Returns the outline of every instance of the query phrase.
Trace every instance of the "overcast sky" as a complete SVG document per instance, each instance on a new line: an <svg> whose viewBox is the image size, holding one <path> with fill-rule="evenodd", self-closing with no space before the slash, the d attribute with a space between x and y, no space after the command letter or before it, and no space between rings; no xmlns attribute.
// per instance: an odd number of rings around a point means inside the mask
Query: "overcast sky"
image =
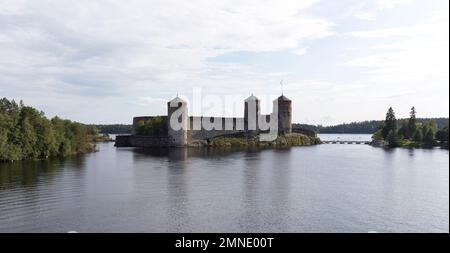
<svg viewBox="0 0 450 253"><path fill-rule="evenodd" d="M203 94L224 95L276 95L280 93L280 79L284 80L284 94L293 100L293 120L300 123L327 124L383 118L389 106L393 107L399 117L406 117L411 106L416 106L419 117L449 116L449 8L447 0L363 0L225 1L196 1L80 0L74 1L0 0L0 97L20 100L45 112L48 117L58 116L87 123L131 123L132 117L138 115L166 114L165 101L178 94L190 97L194 87L201 87ZM221 110L210 113L220 116Z"/></svg>

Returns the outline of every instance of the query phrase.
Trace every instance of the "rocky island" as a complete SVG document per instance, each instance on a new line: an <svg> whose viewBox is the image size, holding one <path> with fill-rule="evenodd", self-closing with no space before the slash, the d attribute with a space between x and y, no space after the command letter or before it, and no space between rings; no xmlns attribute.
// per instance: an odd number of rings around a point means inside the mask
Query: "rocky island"
<svg viewBox="0 0 450 253"><path fill-rule="evenodd" d="M446 126L439 130L434 120L427 120L421 123L417 122L416 115L416 111L415 107L412 107L410 113L410 118L399 121L396 118L393 108L391 106L387 112L385 121L380 125L378 130L373 135L371 145L377 147L381 147L394 148L398 147L411 148L430 148L439 147L448 149L449 137L449 132L448 121Z"/></svg>
<svg viewBox="0 0 450 253"><path fill-rule="evenodd" d="M132 134L128 135L122 135L116 136L115 147L264 147L307 146L322 143L314 131L298 129L292 130L292 100L282 95L273 101L273 112L264 116L260 112L260 100L253 94L244 101L244 118L223 117L188 116L187 103L178 96L167 103L168 116L142 116L133 118Z"/></svg>

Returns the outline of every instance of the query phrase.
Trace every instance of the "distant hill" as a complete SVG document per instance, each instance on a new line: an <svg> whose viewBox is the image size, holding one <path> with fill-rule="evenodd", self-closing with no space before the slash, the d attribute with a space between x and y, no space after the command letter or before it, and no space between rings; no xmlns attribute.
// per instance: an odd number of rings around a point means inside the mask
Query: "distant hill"
<svg viewBox="0 0 450 253"><path fill-rule="evenodd" d="M341 124L332 126L325 126L317 125L319 126L304 124L293 124L293 129L304 129L311 130L315 131L319 133L341 133L364 134L373 134L383 122L383 120L373 120L369 121L357 122L345 123ZM449 124L449 118L417 118L417 123L422 123L426 121L432 120L436 122L438 129L442 129ZM404 119L397 119L398 123Z"/></svg>

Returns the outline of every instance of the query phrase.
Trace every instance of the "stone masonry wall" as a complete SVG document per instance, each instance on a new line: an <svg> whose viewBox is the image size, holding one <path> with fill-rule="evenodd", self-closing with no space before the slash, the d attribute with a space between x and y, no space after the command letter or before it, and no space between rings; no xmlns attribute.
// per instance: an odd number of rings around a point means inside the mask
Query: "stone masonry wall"
<svg viewBox="0 0 450 253"><path fill-rule="evenodd" d="M120 136L116 136L115 145L117 147L143 147L141 148L150 147L165 147L170 146L168 137L152 137L146 136L124 135L118 135Z"/></svg>

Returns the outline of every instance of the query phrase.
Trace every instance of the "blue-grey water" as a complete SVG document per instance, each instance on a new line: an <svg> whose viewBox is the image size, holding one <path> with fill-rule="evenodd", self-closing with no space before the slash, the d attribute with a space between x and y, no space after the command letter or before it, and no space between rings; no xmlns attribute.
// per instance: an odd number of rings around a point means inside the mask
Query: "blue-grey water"
<svg viewBox="0 0 450 253"><path fill-rule="evenodd" d="M324 141L371 141L372 139L370 134L319 134L320 139Z"/></svg>
<svg viewBox="0 0 450 253"><path fill-rule="evenodd" d="M338 145L326 144L309 147L298 147L257 151L225 151L206 149L169 149L156 150L116 149L112 143L99 144L99 152L63 160L29 161L0 164L0 232L65 232L74 230L80 232L366 232L370 231L387 232L449 232L449 150L403 149L386 150L365 145Z"/></svg>

